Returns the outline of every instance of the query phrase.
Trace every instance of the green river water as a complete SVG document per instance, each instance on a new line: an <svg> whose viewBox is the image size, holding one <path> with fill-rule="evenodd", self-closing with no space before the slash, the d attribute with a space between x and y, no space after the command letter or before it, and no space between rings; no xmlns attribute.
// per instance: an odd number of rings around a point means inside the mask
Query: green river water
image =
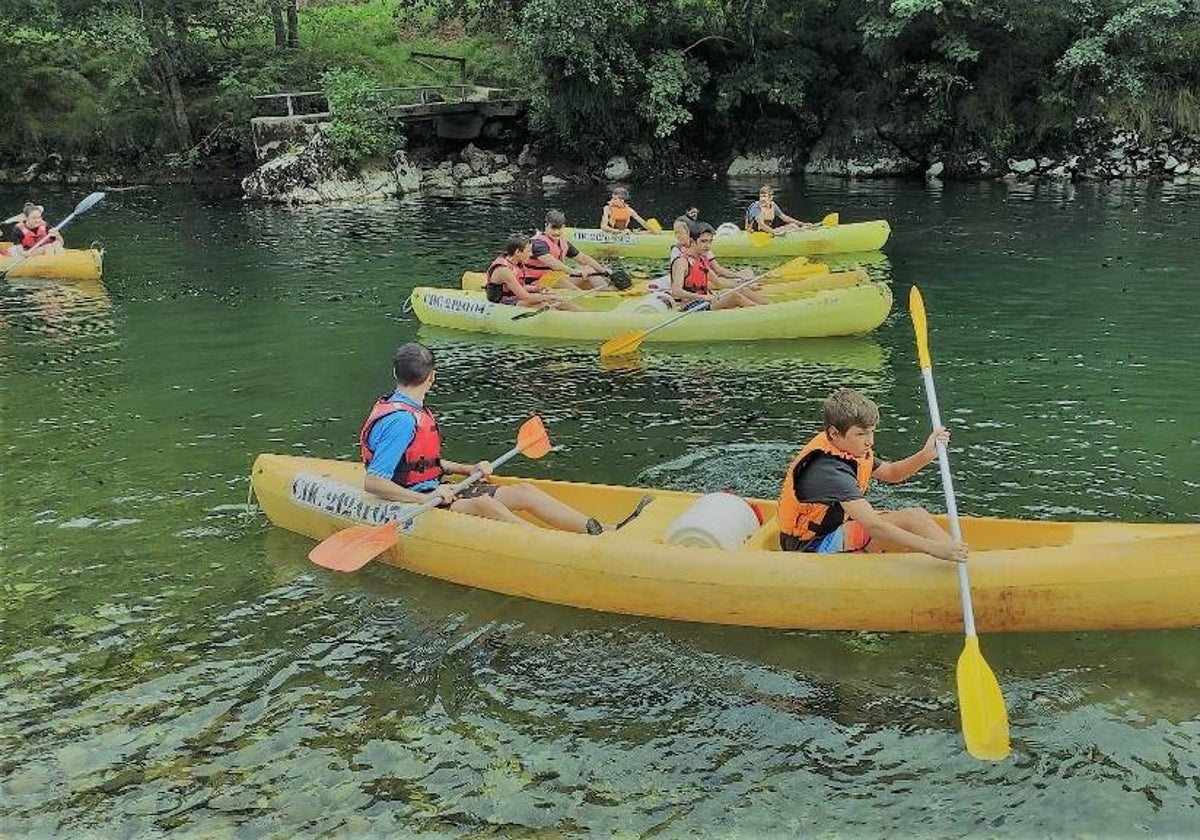
<svg viewBox="0 0 1200 840"><path fill-rule="evenodd" d="M549 202L590 225L599 214L600 189L461 200L408 198L382 207L282 210L181 191L118 191L68 230L73 245L103 239L108 251L104 285L13 280L0 285L0 476L3 629L0 644L0 837L960 837L1200 836L1200 631L982 636L1008 703L1014 753L1001 764L979 764L962 749L953 674L963 637L773 631L697 625L592 613L461 588L374 563L356 575L333 575L305 561L311 543L245 513L250 462L263 450L349 459L370 400L388 389L390 351L417 336L437 349L441 374L433 395L452 459L470 461L504 452L522 419L539 410L561 451L512 472L580 480L774 496L785 464L810 434L821 400L837 384L861 388L883 406L878 451L903 457L923 443L928 423L905 300L913 282L925 291L942 416L955 433L951 453L961 512L978 515L1186 522L1200 517L1198 269L1200 190L1167 186L807 181L781 184L780 201L794 216L891 220L886 264L897 306L874 335L833 341L644 349L640 365L605 371L594 345L524 344L421 329L402 305L414 284L453 284L463 269L484 267L510 229L533 227ZM736 218L756 184L641 189L632 199L639 212L666 220L695 200L709 219ZM936 468L875 494L877 503L943 506ZM55 220L67 214L83 192L40 195ZM3 189L0 206L17 209L26 193Z"/></svg>

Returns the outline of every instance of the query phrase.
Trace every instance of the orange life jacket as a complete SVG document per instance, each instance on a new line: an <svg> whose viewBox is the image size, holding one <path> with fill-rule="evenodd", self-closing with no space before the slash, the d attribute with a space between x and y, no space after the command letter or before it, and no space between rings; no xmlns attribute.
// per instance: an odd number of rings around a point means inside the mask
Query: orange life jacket
<svg viewBox="0 0 1200 840"><path fill-rule="evenodd" d="M397 466L391 480L402 487L411 487L430 480L439 480L444 473L440 459L441 438L438 426L433 414L424 406L414 406L406 402L393 402L383 396L374 405L363 425L359 435L360 453L363 462L368 465L374 456L368 445L369 434L374 424L380 419L397 411L406 411L413 415L416 421L416 428L414 437Z"/></svg>
<svg viewBox="0 0 1200 840"><path fill-rule="evenodd" d="M549 255L561 262L565 260L568 249L565 237L556 239L543 232L539 232L532 237L532 241L536 242L540 241L546 245ZM551 271L556 270L542 262L537 258L532 258L525 263L525 272L528 277L536 281L543 275Z"/></svg>
<svg viewBox="0 0 1200 840"><path fill-rule="evenodd" d="M626 202L619 205L615 204L610 200L608 204L608 220L611 227L622 230L628 228L632 213L632 209Z"/></svg>
<svg viewBox="0 0 1200 840"><path fill-rule="evenodd" d="M45 222L34 228L29 228L23 222L16 225L17 231L22 235L21 248L28 249L34 246L46 236L48 228Z"/></svg>
<svg viewBox="0 0 1200 840"><path fill-rule="evenodd" d="M857 483L861 492L866 492L873 469L874 455L870 451L864 458L857 458L844 451L833 446L824 431L815 436L802 448L785 473L779 500L777 514L780 532L805 541L831 533L845 521L845 514L840 504L801 501L795 494L795 473L819 453L842 460L855 466Z"/></svg>

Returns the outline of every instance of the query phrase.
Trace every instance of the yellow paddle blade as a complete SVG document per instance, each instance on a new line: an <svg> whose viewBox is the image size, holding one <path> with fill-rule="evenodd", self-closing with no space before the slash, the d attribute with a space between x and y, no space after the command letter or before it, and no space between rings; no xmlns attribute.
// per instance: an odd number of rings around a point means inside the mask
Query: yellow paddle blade
<svg viewBox="0 0 1200 840"><path fill-rule="evenodd" d="M910 290L909 301L910 313L916 335L920 368L925 369L931 368L931 359L928 347L927 320L923 299L918 287L914 285Z"/></svg>
<svg viewBox="0 0 1200 840"><path fill-rule="evenodd" d="M753 231L748 234L751 244L755 247L764 247L770 244L773 239L773 235L764 231Z"/></svg>
<svg viewBox="0 0 1200 840"><path fill-rule="evenodd" d="M523 455L532 459L539 459L550 452L551 446L547 431L540 417L534 415L522 425L518 433L517 446Z"/></svg>
<svg viewBox="0 0 1200 840"><path fill-rule="evenodd" d="M605 342L600 349L600 354L602 358L618 356L631 354L637 350L646 334L646 330L633 330L619 335Z"/></svg>
<svg viewBox="0 0 1200 840"><path fill-rule="evenodd" d="M357 570L394 545L399 537L396 522L388 522L377 526L363 525L351 526L332 535L313 548L308 556L312 562L330 570L349 572Z"/></svg>
<svg viewBox="0 0 1200 840"><path fill-rule="evenodd" d="M1010 751L1008 719L1003 697L997 679L980 652L978 636L968 635L957 665L957 686L962 728L968 752L979 760L998 761L1007 757Z"/></svg>
<svg viewBox="0 0 1200 840"><path fill-rule="evenodd" d="M786 261L765 273L768 275L785 274L790 271L798 270L810 263L810 259L805 256L797 256Z"/></svg>
<svg viewBox="0 0 1200 840"><path fill-rule="evenodd" d="M653 217L646 220L646 226L648 230L656 233L660 232L664 229L658 219Z"/></svg>
<svg viewBox="0 0 1200 840"><path fill-rule="evenodd" d="M840 219L838 212L833 212L824 216L821 222L821 226L829 227L838 226Z"/></svg>

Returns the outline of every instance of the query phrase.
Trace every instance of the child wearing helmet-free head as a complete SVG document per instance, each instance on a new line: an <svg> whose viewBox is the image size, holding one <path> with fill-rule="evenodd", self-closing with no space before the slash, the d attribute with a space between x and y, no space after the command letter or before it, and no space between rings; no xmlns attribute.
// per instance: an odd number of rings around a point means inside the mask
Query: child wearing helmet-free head
<svg viewBox="0 0 1200 840"><path fill-rule="evenodd" d="M815 227L814 223L804 222L794 218L785 213L782 207L775 203L773 188L768 185L763 185L758 192L758 200L750 204L745 215L745 229L750 232L765 232L777 236L793 231Z"/></svg>
<svg viewBox="0 0 1200 840"><path fill-rule="evenodd" d="M409 342L396 349L392 362L395 389L391 395L378 399L360 430L360 454L366 466L364 490L383 499L408 503L425 503L436 496L440 506L455 512L531 527L537 527L515 513L524 510L554 529L598 535L617 526L606 525L569 506L529 483L499 485L485 481L457 490L441 481L445 475L467 475L476 470L489 477L493 470L491 462L459 463L441 457L441 431L425 400L437 377L433 352L421 343ZM646 506L641 502L634 515Z"/></svg>
<svg viewBox="0 0 1200 840"><path fill-rule="evenodd" d="M605 232L610 233L622 233L629 229L630 220L637 222L644 229L649 229L649 224L628 204L629 192L625 187L614 187L611 192L610 200L604 205L599 228Z"/></svg>
<svg viewBox="0 0 1200 840"><path fill-rule="evenodd" d="M893 462L880 460L873 451L874 434L879 421L879 406L856 390L843 388L834 391L824 402L823 429L806 444L792 462L783 479L777 516L780 528L780 543L782 550L824 553L864 551L872 539L884 539L903 548L954 562L966 561L969 546L952 538L924 508L914 507L891 511L878 511L864 498L872 477L888 483L901 483L937 459L936 443L947 443L951 434L942 426L931 432L923 448L906 458Z"/></svg>
<svg viewBox="0 0 1200 840"><path fill-rule="evenodd" d="M561 272L564 276L551 284L543 283L543 288L547 285L573 289L596 288L608 285L612 270L589 255L582 252L565 237L566 218L562 210L552 209L547 211L543 229L531 238L532 255L525 265L526 273L538 281L551 272ZM566 263L568 259L575 259L579 266L573 268Z"/></svg>

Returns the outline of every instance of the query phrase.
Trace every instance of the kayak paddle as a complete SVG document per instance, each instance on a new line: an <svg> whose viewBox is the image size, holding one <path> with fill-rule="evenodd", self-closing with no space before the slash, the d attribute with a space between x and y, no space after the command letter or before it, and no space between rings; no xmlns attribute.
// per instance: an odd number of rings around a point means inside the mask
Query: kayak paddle
<svg viewBox="0 0 1200 840"><path fill-rule="evenodd" d="M76 217L85 213L106 197L104 192L93 192L83 199L75 208L71 214L53 228L60 230L65 227ZM31 255L33 251L45 244L51 237L49 233L29 248L24 251L15 261L0 272L0 279L4 279L10 271Z"/></svg>
<svg viewBox="0 0 1200 840"><path fill-rule="evenodd" d="M766 231L754 231L749 234L752 245L756 247L763 247L769 244L774 238L774 234ZM820 225L823 227L836 227L840 222L840 215L836 212L828 214L822 218Z"/></svg>
<svg viewBox="0 0 1200 840"><path fill-rule="evenodd" d="M600 348L601 358L632 354L638 349L647 336L674 323L679 320L700 311L710 309L713 303L725 298L742 289L760 281L761 277L754 277L724 291L712 301L699 301L700 305L694 306L663 322L647 329L628 331L606 341Z"/></svg>
<svg viewBox="0 0 1200 840"><path fill-rule="evenodd" d="M515 321L532 317L548 310L558 308L558 302L540 305L542 306L526 310L512 316L511 320ZM572 301L588 297L598 292L606 290L610 288L610 284L607 282L602 285L562 299L565 301Z"/></svg>
<svg viewBox="0 0 1200 840"><path fill-rule="evenodd" d="M957 664L957 685L962 729L968 752L977 759L999 761L1009 755L1009 730L1005 703L998 681L981 652L976 631L966 562L958 562L956 566L965 628L965 644ZM917 341L919 360L932 424L935 429L942 426L933 381L928 343L926 314L920 290L914 285L910 291L909 306ZM955 540L962 540L946 447L938 441L937 452L951 533Z"/></svg>
<svg viewBox="0 0 1200 840"><path fill-rule="evenodd" d="M428 500L415 509L396 520L377 525L355 525L337 532L310 550L309 559L317 565L336 571L350 572L358 570L380 554L395 545L399 537L399 527L408 523L421 514L438 506L443 501L439 495ZM539 416L534 415L520 427L515 447L492 462L496 468L520 453L535 460L549 453L551 446L547 432ZM484 474L474 470L466 479L450 487L457 493L476 483Z"/></svg>

